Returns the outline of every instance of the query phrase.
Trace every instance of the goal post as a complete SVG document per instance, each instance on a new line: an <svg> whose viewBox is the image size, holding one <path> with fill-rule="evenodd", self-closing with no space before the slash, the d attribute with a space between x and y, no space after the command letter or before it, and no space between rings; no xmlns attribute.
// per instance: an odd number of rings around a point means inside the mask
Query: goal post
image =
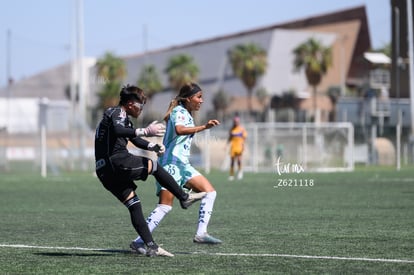
<svg viewBox="0 0 414 275"><path fill-rule="evenodd" d="M286 170L293 167L301 167L304 172L321 172L354 171L354 126L348 122L338 123L253 123L244 125L248 135L243 156L243 171L258 172L274 172L282 167ZM229 130L218 127L195 136L195 146L200 155L198 164L208 172L213 169L229 170L229 146L227 142Z"/></svg>

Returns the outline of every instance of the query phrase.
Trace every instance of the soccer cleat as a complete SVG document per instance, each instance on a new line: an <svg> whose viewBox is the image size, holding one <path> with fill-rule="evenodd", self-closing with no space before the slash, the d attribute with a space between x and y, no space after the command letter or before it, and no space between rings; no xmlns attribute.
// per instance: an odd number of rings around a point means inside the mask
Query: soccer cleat
<svg viewBox="0 0 414 275"><path fill-rule="evenodd" d="M180 204L183 209L187 209L190 206L197 201L201 200L206 194L206 192L193 193L191 192L187 194L189 195L188 198L184 201L180 201Z"/></svg>
<svg viewBox="0 0 414 275"><path fill-rule="evenodd" d="M239 180L243 179L243 171L239 171L237 175L237 179Z"/></svg>
<svg viewBox="0 0 414 275"><path fill-rule="evenodd" d="M203 234L205 235L199 236L195 235L194 239L193 240L194 243L207 244L221 244L222 242L221 240L216 238L212 236L207 233Z"/></svg>
<svg viewBox="0 0 414 275"><path fill-rule="evenodd" d="M132 243L131 241L130 247L132 251L133 252L139 254L143 254L144 256L147 252L145 248L145 245L142 243L137 242L133 241Z"/></svg>
<svg viewBox="0 0 414 275"><path fill-rule="evenodd" d="M167 251L160 247L156 248L153 248L149 247L146 252L146 256L151 257L159 256L170 257L174 257L174 254L171 253Z"/></svg>
<svg viewBox="0 0 414 275"><path fill-rule="evenodd" d="M234 176L229 176L228 180L231 181L235 180L234 179Z"/></svg>

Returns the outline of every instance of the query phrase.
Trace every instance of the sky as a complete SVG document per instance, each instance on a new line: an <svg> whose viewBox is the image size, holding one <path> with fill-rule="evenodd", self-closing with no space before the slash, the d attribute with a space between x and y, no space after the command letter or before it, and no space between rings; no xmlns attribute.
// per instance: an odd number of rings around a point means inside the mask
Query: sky
<svg viewBox="0 0 414 275"><path fill-rule="evenodd" d="M364 5L366 7L372 48L380 48L391 41L391 14L390 0L220 0L83 0L84 56L99 58L109 51L119 56L142 53L146 50L155 50L267 26L301 19ZM9 75L16 81L31 76L69 61L71 56L75 6L76 0L0 0L0 87L5 86Z"/></svg>

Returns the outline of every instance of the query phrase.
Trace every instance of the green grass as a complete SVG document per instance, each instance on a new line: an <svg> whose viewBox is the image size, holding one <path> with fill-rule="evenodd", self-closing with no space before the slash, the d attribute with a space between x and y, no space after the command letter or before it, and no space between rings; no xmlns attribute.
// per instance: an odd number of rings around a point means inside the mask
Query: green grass
<svg viewBox="0 0 414 275"><path fill-rule="evenodd" d="M135 238L127 210L100 185L99 181L90 173L64 174L43 179L38 174L18 173L2 173L0 180L0 244L39 246L51 248L24 248L0 246L0 274L129 274L133 273L162 274L268 274L347 273L406 274L414 272L414 263L370 261L366 259L393 259L414 261L414 173L409 169L396 172L390 169L376 169L370 168L351 173L303 174L291 174L279 176L275 173L261 174L246 174L243 181L228 182L226 173L214 171L208 177L219 193L209 228L210 233L225 241L222 245L213 246L192 244L192 240L196 227L198 207L194 206L187 210L182 210L177 201L173 209L154 233L155 240L167 250L176 254L175 258L148 258L127 252L130 241ZM156 204L154 181L150 179L146 182L138 182L138 191L146 216ZM296 180L296 184L313 181L313 186L277 186L282 178ZM338 257L350 258L345 259L289 257L275 254ZM93 248L98 250L64 249L72 247Z"/></svg>

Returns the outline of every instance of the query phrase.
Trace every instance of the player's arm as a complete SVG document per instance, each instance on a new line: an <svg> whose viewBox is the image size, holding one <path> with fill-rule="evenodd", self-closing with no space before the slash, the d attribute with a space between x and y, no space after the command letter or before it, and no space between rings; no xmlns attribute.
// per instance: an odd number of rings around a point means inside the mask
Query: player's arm
<svg viewBox="0 0 414 275"><path fill-rule="evenodd" d="M247 136L247 132L243 127L243 136L244 142L246 140L248 135Z"/></svg>
<svg viewBox="0 0 414 275"><path fill-rule="evenodd" d="M122 137L133 138L143 136L151 137L152 136L162 136L164 131L166 130L160 130L156 129L152 131L148 130L148 127L152 127L153 126L149 126L146 128L138 128L134 129L133 127L127 127L123 124L125 123L120 123L119 121L115 121L114 126L114 132L117 137Z"/></svg>
<svg viewBox="0 0 414 275"><path fill-rule="evenodd" d="M125 125L125 119L120 118L115 116L112 116L112 122L114 133L116 137L120 137L133 138L137 136L136 134L136 130L128 125Z"/></svg>
<svg viewBox="0 0 414 275"><path fill-rule="evenodd" d="M142 137L136 137L129 140L137 147L141 149L157 152L155 153L159 154L163 154L165 151L165 146L162 144L157 144L153 143L141 138Z"/></svg>
<svg viewBox="0 0 414 275"><path fill-rule="evenodd" d="M135 137L130 139L131 143L135 146L141 149L147 150L148 146L150 142L142 138L138 137Z"/></svg>
<svg viewBox="0 0 414 275"><path fill-rule="evenodd" d="M131 123L127 123L126 118L120 115L120 111L116 110L115 112L111 114L112 123L114 130L115 135L118 137L124 137L131 138L143 136L151 137L154 136L162 136L165 132L165 126L161 123L154 121L145 128L138 128L134 129Z"/></svg>
<svg viewBox="0 0 414 275"><path fill-rule="evenodd" d="M146 128L137 128L136 131L136 136L142 136L151 137L155 136L162 137L164 134L166 130L165 125L156 121L151 122Z"/></svg>
<svg viewBox="0 0 414 275"><path fill-rule="evenodd" d="M220 124L221 123L217 120L209 120L206 124L198 126L191 127L187 127L183 125L177 125L175 126L175 130L177 135L189 135L209 129Z"/></svg>
<svg viewBox="0 0 414 275"><path fill-rule="evenodd" d="M227 143L230 143L232 140L232 130L230 130L229 133Z"/></svg>

